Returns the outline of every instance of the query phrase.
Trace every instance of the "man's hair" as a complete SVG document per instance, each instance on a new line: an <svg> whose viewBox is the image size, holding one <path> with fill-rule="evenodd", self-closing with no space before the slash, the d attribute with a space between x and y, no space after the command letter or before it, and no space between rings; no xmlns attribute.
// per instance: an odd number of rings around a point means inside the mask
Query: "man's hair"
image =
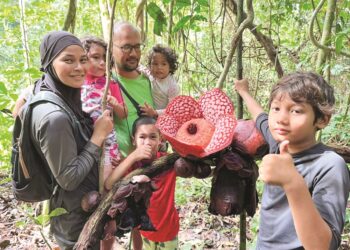
<svg viewBox="0 0 350 250"><path fill-rule="evenodd" d="M119 34L119 33L124 27L128 27L133 32L140 34L140 32L134 25L127 21L118 21L114 23L113 31L113 35Z"/></svg>
<svg viewBox="0 0 350 250"><path fill-rule="evenodd" d="M152 61L152 59L155 53L159 53L165 56L166 59L169 64L169 70L170 74L174 74L178 67L178 58L174 50L168 47L163 46L160 44L156 44L158 45L153 46L151 50L148 55L148 66L151 67Z"/></svg>
<svg viewBox="0 0 350 250"><path fill-rule="evenodd" d="M272 89L269 102L269 108L272 102L278 95L283 94L288 94L293 101L297 103L305 102L311 105L315 114L315 122L320 118L324 118L327 116L331 116L334 110L335 99L333 87L328 84L323 77L317 74L310 72L295 72L282 77Z"/></svg>
<svg viewBox="0 0 350 250"><path fill-rule="evenodd" d="M156 120L152 117L146 116L140 116L142 117L138 117L134 122L132 128L132 136L134 137L138 129L141 125L148 125L152 124L154 125L156 124Z"/></svg>
<svg viewBox="0 0 350 250"><path fill-rule="evenodd" d="M95 44L102 47L107 51L107 43L102 39L98 37L94 36L86 36L82 38L81 41L86 52L87 53L89 52L92 44Z"/></svg>

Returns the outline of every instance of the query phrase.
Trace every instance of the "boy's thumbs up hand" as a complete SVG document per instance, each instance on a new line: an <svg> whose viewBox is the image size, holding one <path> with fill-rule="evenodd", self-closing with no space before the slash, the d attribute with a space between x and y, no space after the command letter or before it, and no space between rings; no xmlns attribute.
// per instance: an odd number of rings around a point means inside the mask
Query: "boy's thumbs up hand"
<svg viewBox="0 0 350 250"><path fill-rule="evenodd" d="M268 184L282 186L280 187L284 188L292 181L294 176L298 173L296 169L291 155L289 154L288 149L289 141L285 140L280 143L280 154L269 154L263 157L261 165L259 169L260 178L266 183Z"/></svg>
<svg viewBox="0 0 350 250"><path fill-rule="evenodd" d="M287 154L285 153L289 154L288 149L289 141L287 140L285 140L281 142L279 147L280 151L280 154Z"/></svg>

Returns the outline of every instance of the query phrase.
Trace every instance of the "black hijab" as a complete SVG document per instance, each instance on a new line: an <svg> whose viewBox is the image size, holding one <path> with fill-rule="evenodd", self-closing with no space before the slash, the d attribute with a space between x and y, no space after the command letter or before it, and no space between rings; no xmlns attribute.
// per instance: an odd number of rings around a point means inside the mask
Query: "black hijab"
<svg viewBox="0 0 350 250"><path fill-rule="evenodd" d="M86 129L89 134L91 134L93 128L92 121L88 115L82 110L81 95L81 88L75 88L65 85L58 77L52 64L53 60L67 47L73 45L77 45L83 48L83 47L79 39L70 33L65 31L53 31L45 35L40 46L41 66L40 70L44 72L40 80L36 81L35 86L34 93L41 91L51 91L58 95L65 101L75 114L84 128Z"/></svg>

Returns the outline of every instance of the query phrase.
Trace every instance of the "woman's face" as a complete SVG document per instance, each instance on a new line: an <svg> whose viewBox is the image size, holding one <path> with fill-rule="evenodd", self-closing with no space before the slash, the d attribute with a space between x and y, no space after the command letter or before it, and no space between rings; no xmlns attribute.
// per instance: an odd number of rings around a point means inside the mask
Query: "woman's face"
<svg viewBox="0 0 350 250"><path fill-rule="evenodd" d="M87 56L83 48L77 45L72 45L67 47L54 59L52 64L55 71L59 79L66 85L70 87L76 88L80 88L84 81L88 65L87 64L88 61Z"/></svg>

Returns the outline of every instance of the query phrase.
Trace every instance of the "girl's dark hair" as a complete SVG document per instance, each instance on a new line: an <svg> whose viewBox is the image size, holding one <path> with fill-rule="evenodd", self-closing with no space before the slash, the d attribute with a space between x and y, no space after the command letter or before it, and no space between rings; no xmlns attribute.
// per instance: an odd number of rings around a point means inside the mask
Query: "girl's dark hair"
<svg viewBox="0 0 350 250"><path fill-rule="evenodd" d="M174 74L178 67L178 57L173 49L164 46L159 44L158 44L154 46L153 46L151 50L148 55L148 67L151 67L152 59L155 53L159 53L165 56L166 59L169 64L169 70L170 74Z"/></svg>
<svg viewBox="0 0 350 250"><path fill-rule="evenodd" d="M92 44L96 44L102 47L107 51L107 43L102 39L98 37L94 36L86 36L81 39L81 40L83 47L87 53L89 52Z"/></svg>
<svg viewBox="0 0 350 250"><path fill-rule="evenodd" d="M269 108L273 100L278 96L282 94L288 94L293 101L298 103L305 102L311 105L315 114L315 123L319 118L323 118L327 116L331 116L334 110L335 99L333 87L328 84L323 77L317 74L310 72L296 72L283 76L277 83L273 88L271 92L269 103Z"/></svg>
<svg viewBox="0 0 350 250"><path fill-rule="evenodd" d="M142 117L138 117L134 122L132 128L132 136L134 137L136 133L138 128L140 127L138 126L144 125L148 125L153 124L153 126L156 122L156 121L153 117L145 116L140 116Z"/></svg>

